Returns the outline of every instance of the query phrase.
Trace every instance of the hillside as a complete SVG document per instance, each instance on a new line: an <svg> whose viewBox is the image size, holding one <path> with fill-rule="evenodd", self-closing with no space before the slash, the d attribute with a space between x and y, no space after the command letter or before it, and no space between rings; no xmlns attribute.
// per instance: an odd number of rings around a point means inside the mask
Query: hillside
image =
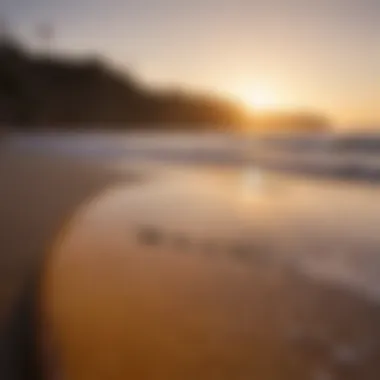
<svg viewBox="0 0 380 380"><path fill-rule="evenodd" d="M83 60L72 58L60 58L52 56L40 56L31 53L14 43L0 43L0 125L13 128L28 129L45 127L54 128L107 128L111 129L142 128L170 128L181 129L252 128L256 120L239 105L224 99L205 94L192 94L184 92L166 91L155 91L140 83L130 75L118 72L104 62L94 59ZM315 115L294 115L276 118L276 128L282 125L287 129L307 129L318 130L327 126L327 121Z"/></svg>

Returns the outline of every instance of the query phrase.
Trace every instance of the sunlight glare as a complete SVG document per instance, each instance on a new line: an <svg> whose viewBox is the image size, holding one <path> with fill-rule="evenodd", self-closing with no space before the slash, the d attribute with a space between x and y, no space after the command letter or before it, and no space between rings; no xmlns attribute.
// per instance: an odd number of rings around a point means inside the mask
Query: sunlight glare
<svg viewBox="0 0 380 380"><path fill-rule="evenodd" d="M246 89L241 91L237 93L238 98L249 108L263 110L277 108L279 104L276 94L268 88L262 87L255 87L257 88Z"/></svg>

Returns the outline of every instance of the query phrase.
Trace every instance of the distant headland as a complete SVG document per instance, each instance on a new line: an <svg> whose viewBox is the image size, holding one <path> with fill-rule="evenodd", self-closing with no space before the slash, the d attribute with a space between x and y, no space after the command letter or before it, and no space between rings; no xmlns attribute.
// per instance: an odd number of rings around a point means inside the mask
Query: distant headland
<svg viewBox="0 0 380 380"><path fill-rule="evenodd" d="M0 41L0 126L16 130L51 129L97 129L118 130L141 129L190 130L190 131L227 129L232 130L248 129L254 131L272 130L299 131L321 131L329 128L329 120L322 115L306 112L278 112L272 111L266 115L250 113L241 105L221 96L220 97L206 93L197 93L164 89L156 90L143 83L127 72L119 72L104 60L93 58L85 59L33 53L26 48L12 40Z"/></svg>

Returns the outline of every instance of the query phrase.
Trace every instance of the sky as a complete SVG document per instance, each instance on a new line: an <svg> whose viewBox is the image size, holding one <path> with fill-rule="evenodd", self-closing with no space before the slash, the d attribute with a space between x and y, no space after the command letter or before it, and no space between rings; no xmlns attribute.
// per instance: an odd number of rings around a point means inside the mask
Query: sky
<svg viewBox="0 0 380 380"><path fill-rule="evenodd" d="M36 48L42 47L35 33L37 24L48 23L54 26L55 36L52 43L57 51L79 54L103 55L119 68L130 70L140 78L150 84L216 92L259 108L271 107L308 109L324 113L341 126L380 126L380 0L1 0L0 13L18 36Z"/></svg>

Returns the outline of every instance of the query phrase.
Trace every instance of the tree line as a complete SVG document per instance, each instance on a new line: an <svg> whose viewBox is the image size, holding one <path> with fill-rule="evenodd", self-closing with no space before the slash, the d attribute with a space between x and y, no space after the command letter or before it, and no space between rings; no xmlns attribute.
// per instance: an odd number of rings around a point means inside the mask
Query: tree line
<svg viewBox="0 0 380 380"><path fill-rule="evenodd" d="M123 129L140 128L201 130L205 129L238 128L255 128L255 124L266 127L262 119L259 123L238 104L221 97L202 93L196 94L185 91L165 90L154 90L137 80L133 75L115 70L100 59L80 59L32 53L13 41L1 41L0 46L0 125L14 129L55 128L73 129L78 128L90 129L94 128ZM286 115L273 114L267 126L286 129L319 130L328 127L328 120L318 115L305 113L299 114L294 113Z"/></svg>

